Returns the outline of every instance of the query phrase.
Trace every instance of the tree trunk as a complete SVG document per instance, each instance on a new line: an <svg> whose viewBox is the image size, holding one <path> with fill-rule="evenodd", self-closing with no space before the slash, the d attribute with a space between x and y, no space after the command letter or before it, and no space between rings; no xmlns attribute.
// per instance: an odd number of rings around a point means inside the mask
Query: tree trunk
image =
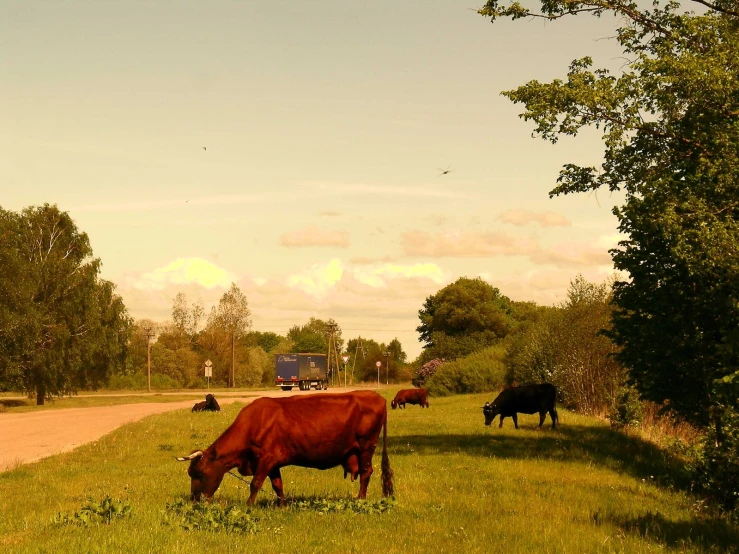
<svg viewBox="0 0 739 554"><path fill-rule="evenodd" d="M44 385L40 384L37 386L36 401L36 405L40 405L38 406L44 405L45 395L46 390Z"/></svg>

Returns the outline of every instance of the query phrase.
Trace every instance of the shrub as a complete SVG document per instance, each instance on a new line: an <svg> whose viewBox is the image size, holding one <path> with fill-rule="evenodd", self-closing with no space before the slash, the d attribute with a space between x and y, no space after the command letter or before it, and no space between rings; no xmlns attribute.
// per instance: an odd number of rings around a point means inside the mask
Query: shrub
<svg viewBox="0 0 739 554"><path fill-rule="evenodd" d="M624 386L617 395L614 403L609 414L609 418L613 424L622 426L629 425L637 425L642 422L644 415L643 405L636 389L632 387Z"/></svg>
<svg viewBox="0 0 739 554"><path fill-rule="evenodd" d="M112 390L139 390L147 387L146 375L141 373L134 373L127 375L112 375L108 384L108 388Z"/></svg>
<svg viewBox="0 0 739 554"><path fill-rule="evenodd" d="M151 389L172 389L181 388L182 384L170 377L170 376L158 373L151 373Z"/></svg>
<svg viewBox="0 0 739 554"><path fill-rule="evenodd" d="M708 431L702 456L695 469L695 481L711 498L715 503L728 512L733 512L734 518L739 518L739 410L732 406L717 406L717 410L721 410L721 425L719 431L714 427Z"/></svg>
<svg viewBox="0 0 739 554"><path fill-rule="evenodd" d="M412 384L417 387L423 387L428 379L435 374L438 369L445 361L437 358L423 364L417 371L415 376L412 381Z"/></svg>
<svg viewBox="0 0 739 554"><path fill-rule="evenodd" d="M426 387L433 396L445 396L451 394L462 394L486 392L503 388L505 377L505 367L503 361L505 353L505 346L498 345L487 348L463 358L440 365L434 373L426 381Z"/></svg>

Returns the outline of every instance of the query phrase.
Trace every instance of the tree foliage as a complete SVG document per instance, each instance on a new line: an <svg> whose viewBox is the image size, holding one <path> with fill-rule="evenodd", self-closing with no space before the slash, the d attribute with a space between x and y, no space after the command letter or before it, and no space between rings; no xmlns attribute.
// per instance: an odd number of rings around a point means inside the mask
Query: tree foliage
<svg viewBox="0 0 739 554"><path fill-rule="evenodd" d="M338 352L342 350L343 342L341 328L332 318L327 321L312 317L305 325L295 325L288 330L287 337L293 344L294 353L327 353L330 337L330 326L335 325L334 338Z"/></svg>
<svg viewBox="0 0 739 554"><path fill-rule="evenodd" d="M131 321L121 300L114 292L114 285L99 278L100 260L94 257L87 235L79 230L69 214L47 204L39 207L30 207L17 214L0 209L0 303L0 379L28 391L35 391L38 404L43 404L47 396L73 392L82 387L96 387L105 382L112 371L124 368Z"/></svg>
<svg viewBox="0 0 739 554"><path fill-rule="evenodd" d="M612 306L611 283L592 284L579 275L570 284L566 301L556 308L550 308L534 323L522 329L510 338L506 359L508 382L522 384L549 382L558 386L561 401L566 405L584 413L604 413L611 408L626 379L625 371L614 357L619 348L603 333L611 328Z"/></svg>
<svg viewBox="0 0 739 554"><path fill-rule="evenodd" d="M526 107L522 117L533 122L540 137L555 142L562 135L575 135L585 126L601 128L606 151L601 169L565 164L552 195L589 191L603 187L625 193L625 204L614 210L622 232L628 236L612 254L616 268L628 272L630 279L617 282L613 293L617 309L612 336L621 347L620 358L644 398L665 403L691 422L720 424L720 410L714 400L721 377L734 372L739 364L739 354L724 347L739 323L739 19L736 2L728 0L694 1L704 9L700 15L684 11L679 2L654 2L652 9L641 9L634 0L542 0L542 11L536 14L517 3L508 4L491 0L479 12L491 18L542 17L551 20L575 14L616 15L621 19L615 38L628 61L618 76L604 69L593 69L593 60L587 56L572 62L566 79L543 83L532 81L504 95Z"/></svg>
<svg viewBox="0 0 739 554"><path fill-rule="evenodd" d="M424 343L423 362L435 358L456 359L491 345L508 335L514 326L513 313L513 303L497 289L479 278L472 279L463 277L427 298L419 314L420 324L417 328L419 340Z"/></svg>

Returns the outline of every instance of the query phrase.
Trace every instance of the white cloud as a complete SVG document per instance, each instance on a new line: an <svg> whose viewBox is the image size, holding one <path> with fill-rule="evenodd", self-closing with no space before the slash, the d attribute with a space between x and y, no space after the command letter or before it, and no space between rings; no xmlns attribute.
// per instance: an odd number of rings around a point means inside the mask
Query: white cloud
<svg viewBox="0 0 739 554"><path fill-rule="evenodd" d="M234 275L219 267L203 259L195 257L179 258L165 266L143 274L133 280L133 287L142 290L161 290L171 285L180 285L197 284L207 289L220 288L227 288L235 279Z"/></svg>
<svg viewBox="0 0 739 554"><path fill-rule="evenodd" d="M332 259L326 264L315 264L310 268L302 272L290 275L287 279L287 285L292 288L296 288L302 290L310 295L317 296L324 296L331 287L342 278L344 271L341 263L338 259Z"/></svg>

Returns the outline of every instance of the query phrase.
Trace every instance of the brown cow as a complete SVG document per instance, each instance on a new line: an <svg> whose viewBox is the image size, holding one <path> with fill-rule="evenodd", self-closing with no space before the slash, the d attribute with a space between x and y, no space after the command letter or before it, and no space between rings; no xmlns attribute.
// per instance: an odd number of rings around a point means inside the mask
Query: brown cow
<svg viewBox="0 0 739 554"><path fill-rule="evenodd" d="M220 411L220 407L218 403L213 394L206 394L206 400L196 403L193 407L191 411L193 412L206 411Z"/></svg>
<svg viewBox="0 0 739 554"><path fill-rule="evenodd" d="M219 487L225 473L236 467L241 475L252 476L248 505L254 503L266 477L270 478L280 506L286 505L280 469L289 465L326 470L338 466L344 467L344 476L350 474L353 482L358 475L360 479L359 499L365 498L371 474L373 473L372 458L383 427L382 476L382 488L384 497L393 495L392 475L386 450L387 440L387 417L386 400L373 391L359 391L342 394L327 394L282 398L260 398L243 408L231 426L204 451L197 450L178 461L190 460L188 474L191 478L191 499L197 501L203 496L209 500Z"/></svg>
<svg viewBox="0 0 739 554"><path fill-rule="evenodd" d="M391 402L392 409L396 409L396 407L405 408L405 404L416 404L422 407L429 407L427 389L422 388L418 389L406 389L398 391L395 397Z"/></svg>

